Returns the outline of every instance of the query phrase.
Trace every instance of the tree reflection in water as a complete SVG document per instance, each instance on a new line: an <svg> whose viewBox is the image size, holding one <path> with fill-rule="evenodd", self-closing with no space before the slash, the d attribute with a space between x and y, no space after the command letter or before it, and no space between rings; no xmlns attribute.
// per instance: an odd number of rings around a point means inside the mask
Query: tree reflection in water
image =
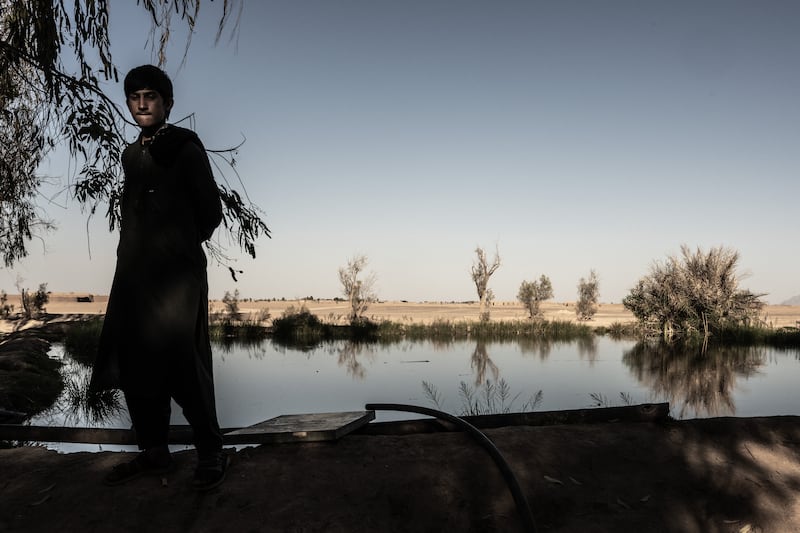
<svg viewBox="0 0 800 533"><path fill-rule="evenodd" d="M451 350L455 343L453 339L451 338L444 339L440 338L433 338L429 341L434 352L445 352Z"/></svg>
<svg viewBox="0 0 800 533"><path fill-rule="evenodd" d="M520 351L522 355L537 355L541 361L547 360L553 348L555 341L542 337L521 337L518 341Z"/></svg>
<svg viewBox="0 0 800 533"><path fill-rule="evenodd" d="M580 336L576 338L577 348L580 359L587 359L591 366L596 360L598 351L597 341L595 335L590 336Z"/></svg>
<svg viewBox="0 0 800 533"><path fill-rule="evenodd" d="M545 361L550 355L554 347L558 344L572 346L576 346L578 354L581 359L586 358L591 364L596 361L598 351L597 338L593 335L587 336L576 336L568 340L558 339L552 339L545 337L522 337L517 340L521 355L526 355L530 354L537 355L541 361Z"/></svg>
<svg viewBox="0 0 800 533"><path fill-rule="evenodd" d="M766 361L768 348L762 346L740 347L709 346L705 351L700 346L677 343L642 341L623 353L623 361L642 384L646 385L656 397L662 397L672 405L680 405L679 418L683 418L688 414L714 416L734 415L736 411L733 396L737 376L747 377L755 374Z"/></svg>
<svg viewBox="0 0 800 533"><path fill-rule="evenodd" d="M500 372L498 367L491 359L488 353L485 340L476 340L476 346L471 357L471 367L475 373L475 385L478 386L484 383L487 379L487 370L491 372L492 378L496 383L498 381Z"/></svg>
<svg viewBox="0 0 800 533"><path fill-rule="evenodd" d="M374 362L376 356L374 348L375 345L362 342L346 341L336 350L338 354L338 365L345 367L348 374L355 379L363 381L366 377L366 368L358 358L362 356L370 362Z"/></svg>
<svg viewBox="0 0 800 533"><path fill-rule="evenodd" d="M267 352L266 351L264 340L260 339L239 338L231 337L225 337L218 340L212 341L212 350L215 355L219 355L220 359L224 362L228 354L235 353L244 352L249 359L261 360L265 358ZM279 344L273 343L277 351L285 351L285 348Z"/></svg>

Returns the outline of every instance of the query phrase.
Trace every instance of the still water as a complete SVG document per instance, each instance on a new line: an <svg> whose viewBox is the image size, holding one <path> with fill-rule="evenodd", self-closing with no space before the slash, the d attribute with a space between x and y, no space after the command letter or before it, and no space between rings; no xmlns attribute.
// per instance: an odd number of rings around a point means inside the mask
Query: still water
<svg viewBox="0 0 800 533"><path fill-rule="evenodd" d="M304 350L281 347L270 341L248 346L214 346L214 366L219 417L222 427L242 427L284 414L363 410L365 403L402 403L437 408L460 416L470 409L502 411L571 409L668 401L674 418L788 415L799 415L797 384L800 380L800 351L760 347L682 350L657 343L646 344L595 337L572 342L517 341L511 342L404 342L388 345L335 342ZM121 401L104 420L90 419L79 399L88 381L89 369L64 355L63 348L56 346L51 356L64 359L65 392L55 406L31 420L30 424L117 427L131 426ZM419 417L408 413L378 412L377 421ZM174 409L173 424L186 423L178 409ZM505 394L499 395L498 383L506 387Z"/></svg>

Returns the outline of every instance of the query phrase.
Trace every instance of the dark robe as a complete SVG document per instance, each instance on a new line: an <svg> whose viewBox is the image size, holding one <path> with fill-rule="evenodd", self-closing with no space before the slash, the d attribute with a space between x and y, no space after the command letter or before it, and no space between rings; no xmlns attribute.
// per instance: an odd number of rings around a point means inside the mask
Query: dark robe
<svg viewBox="0 0 800 533"><path fill-rule="evenodd" d="M125 177L121 206L120 236L117 251L117 263L93 372L91 390L96 391L115 388L140 397L168 395L179 382L199 383L204 397L214 406L211 350L208 333L208 291L205 256L202 246L222 220L221 202L205 150L194 131L167 125L148 145L142 145L139 139L124 150L122 160Z"/></svg>

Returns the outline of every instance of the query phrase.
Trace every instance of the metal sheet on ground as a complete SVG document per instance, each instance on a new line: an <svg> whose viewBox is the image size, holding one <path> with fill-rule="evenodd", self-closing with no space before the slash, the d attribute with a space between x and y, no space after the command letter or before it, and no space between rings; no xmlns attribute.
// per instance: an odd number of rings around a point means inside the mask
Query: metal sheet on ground
<svg viewBox="0 0 800 533"><path fill-rule="evenodd" d="M354 412L342 412L282 415L245 428L239 429L225 434L224 439L226 444L250 444L329 441L337 439L365 425L375 418L375 411L358 411Z"/></svg>

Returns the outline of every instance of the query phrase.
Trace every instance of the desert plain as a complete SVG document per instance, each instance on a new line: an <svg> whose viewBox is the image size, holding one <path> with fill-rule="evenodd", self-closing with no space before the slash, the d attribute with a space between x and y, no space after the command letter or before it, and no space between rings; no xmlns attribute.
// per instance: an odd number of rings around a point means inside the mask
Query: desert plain
<svg viewBox="0 0 800 533"><path fill-rule="evenodd" d="M428 324L437 320L456 322L467 321L477 321L479 317L479 306L477 302L434 302L381 301L370 304L365 316L376 321L387 320L403 323L417 323ZM272 319L279 317L290 308L298 309L304 307L325 321L345 324L348 311L348 303L341 300L326 299L310 300L267 300L242 297L238 303L241 318L269 325ZM90 295L86 293L62 293L50 293L50 299L46 306L48 320L64 321L78 319L83 315L104 315L108 299L108 295ZM774 328L800 326L800 306L766 305L759 318L766 324ZM591 327L607 327L614 323L627 323L636 321L633 316L621 303L600 303L596 314L590 320L582 322ZM492 321L529 319L527 312L519 301L501 301L491 304L490 315ZM574 302L562 302L546 301L541 304L543 319L578 322L575 311ZM0 321L0 334L18 328L36 326L38 321L23 324ZM209 311L213 314L225 313L226 307L221 300L209 300ZM9 295L8 303L19 309L19 295ZM89 297L92 301L78 301Z"/></svg>

